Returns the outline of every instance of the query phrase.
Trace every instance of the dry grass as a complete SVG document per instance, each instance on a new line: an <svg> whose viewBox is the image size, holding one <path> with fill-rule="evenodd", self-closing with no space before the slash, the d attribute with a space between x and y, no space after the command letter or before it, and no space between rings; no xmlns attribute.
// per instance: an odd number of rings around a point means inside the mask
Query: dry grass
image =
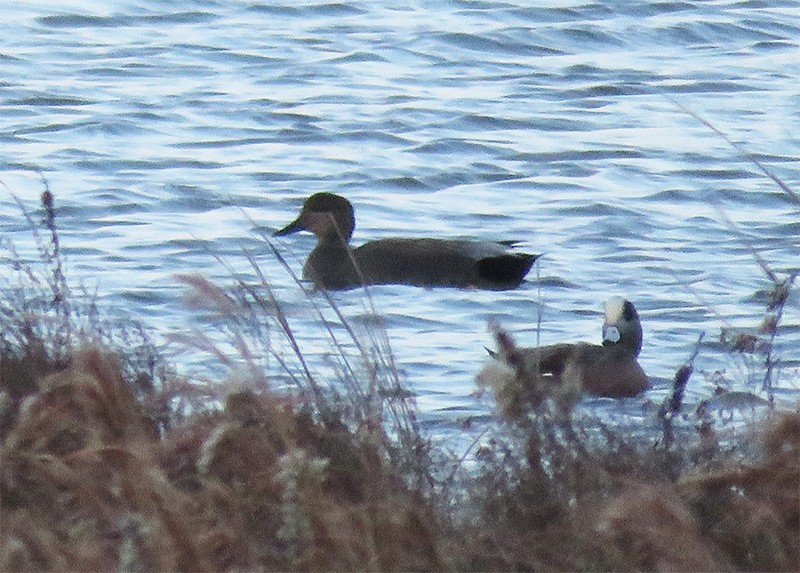
<svg viewBox="0 0 800 573"><path fill-rule="evenodd" d="M435 455L415 424L413 407L395 369L384 332L377 328L364 334L353 330L329 298L308 292L308 300L320 317L332 314L344 325L345 338L319 320L336 358L329 371L319 371L309 360L267 281L253 263L254 283L237 277L235 287L226 291L199 277L182 277L200 304L216 313L221 335L189 333L182 340L215 356L231 373L217 384L218 407L197 400L193 386L170 375L151 346L132 345L116 324L101 320L95 305L70 288L63 272L51 195L43 203L49 240L37 239L44 270L39 272L12 257L16 277L28 289L10 289L0 308L0 571L442 571L797 571L800 559L800 412L770 411L723 444L714 420L706 416L681 418L682 386L691 377L693 357L676 372L675 391L661 410L662 435L641 438L603 421L575 415L576 395L546 387L535 374L520 369L504 374L504 386L496 389L502 430L483 440L472 467ZM273 389L262 360L265 356L295 385L290 391ZM761 336L775 337L786 296L776 296L766 312L774 318ZM512 357L515 342L498 327L498 340Z"/></svg>
<svg viewBox="0 0 800 573"><path fill-rule="evenodd" d="M467 546L478 551L468 568L499 570L742 571L795 571L800 563L800 414L773 410L723 439L703 415L687 418L697 429L682 427L680 440L674 438L675 424L688 425L678 414L683 386L690 375L692 359L675 373L675 390L658 413L662 423L662 436L636 437L601 420L576 417L558 389L547 392L539 375L518 369L512 378L503 372L498 411L512 427L509 435L479 452L483 465L478 477L467 486L475 489L471 499L482 502ZM513 341L500 330L497 339L513 357Z"/></svg>

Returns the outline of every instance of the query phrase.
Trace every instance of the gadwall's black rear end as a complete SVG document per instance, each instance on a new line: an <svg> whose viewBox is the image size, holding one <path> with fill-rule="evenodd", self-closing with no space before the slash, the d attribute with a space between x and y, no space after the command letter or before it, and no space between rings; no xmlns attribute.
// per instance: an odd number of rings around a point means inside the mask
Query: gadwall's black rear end
<svg viewBox="0 0 800 573"><path fill-rule="evenodd" d="M539 255L534 255L522 253L509 253L501 255L482 259L476 262L478 275L489 285L496 285L496 289L512 289L517 287L521 284Z"/></svg>

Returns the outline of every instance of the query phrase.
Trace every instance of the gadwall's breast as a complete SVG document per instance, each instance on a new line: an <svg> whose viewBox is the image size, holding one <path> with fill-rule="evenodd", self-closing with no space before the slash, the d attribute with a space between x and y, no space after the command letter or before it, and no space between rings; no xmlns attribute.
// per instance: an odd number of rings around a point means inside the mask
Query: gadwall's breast
<svg viewBox="0 0 800 573"><path fill-rule="evenodd" d="M341 290L354 288L363 284L362 277L355 265L352 250L341 244L332 244L321 242L310 254L303 267L303 277L313 282L319 288L330 290Z"/></svg>

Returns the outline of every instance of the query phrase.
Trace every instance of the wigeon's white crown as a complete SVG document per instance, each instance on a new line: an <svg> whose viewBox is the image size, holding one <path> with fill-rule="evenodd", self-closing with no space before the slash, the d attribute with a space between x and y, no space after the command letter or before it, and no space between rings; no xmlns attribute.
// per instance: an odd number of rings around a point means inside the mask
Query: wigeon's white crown
<svg viewBox="0 0 800 573"><path fill-rule="evenodd" d="M627 300L620 296L611 296L605 303L605 322L608 324L615 324L622 318L624 306Z"/></svg>

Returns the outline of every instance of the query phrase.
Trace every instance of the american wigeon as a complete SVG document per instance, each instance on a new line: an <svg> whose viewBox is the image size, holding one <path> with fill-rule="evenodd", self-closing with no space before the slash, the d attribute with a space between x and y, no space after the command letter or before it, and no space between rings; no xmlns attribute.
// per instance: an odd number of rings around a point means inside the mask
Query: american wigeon
<svg viewBox="0 0 800 573"><path fill-rule="evenodd" d="M425 238L390 238L371 241L355 248L348 246L355 227L354 211L350 202L342 196L324 192L315 194L306 199L298 217L287 226L275 232L273 236L285 236L305 229L317 235L318 243L306 260L303 270L303 277L313 281L317 287L325 289L346 289L369 284L402 284L427 287L453 287L498 290L518 287L538 256L511 251L508 244L497 242L487 242Z"/></svg>
<svg viewBox="0 0 800 573"><path fill-rule="evenodd" d="M593 395L612 397L626 397L638 395L648 387L648 378L637 361L642 345L642 327L636 308L630 301L618 296L613 296L605 302L605 318L602 328L602 345L586 343L566 343L536 347L511 349L512 356L508 356L502 349L493 355L498 359L530 373L552 378L552 383L565 385Z"/></svg>

